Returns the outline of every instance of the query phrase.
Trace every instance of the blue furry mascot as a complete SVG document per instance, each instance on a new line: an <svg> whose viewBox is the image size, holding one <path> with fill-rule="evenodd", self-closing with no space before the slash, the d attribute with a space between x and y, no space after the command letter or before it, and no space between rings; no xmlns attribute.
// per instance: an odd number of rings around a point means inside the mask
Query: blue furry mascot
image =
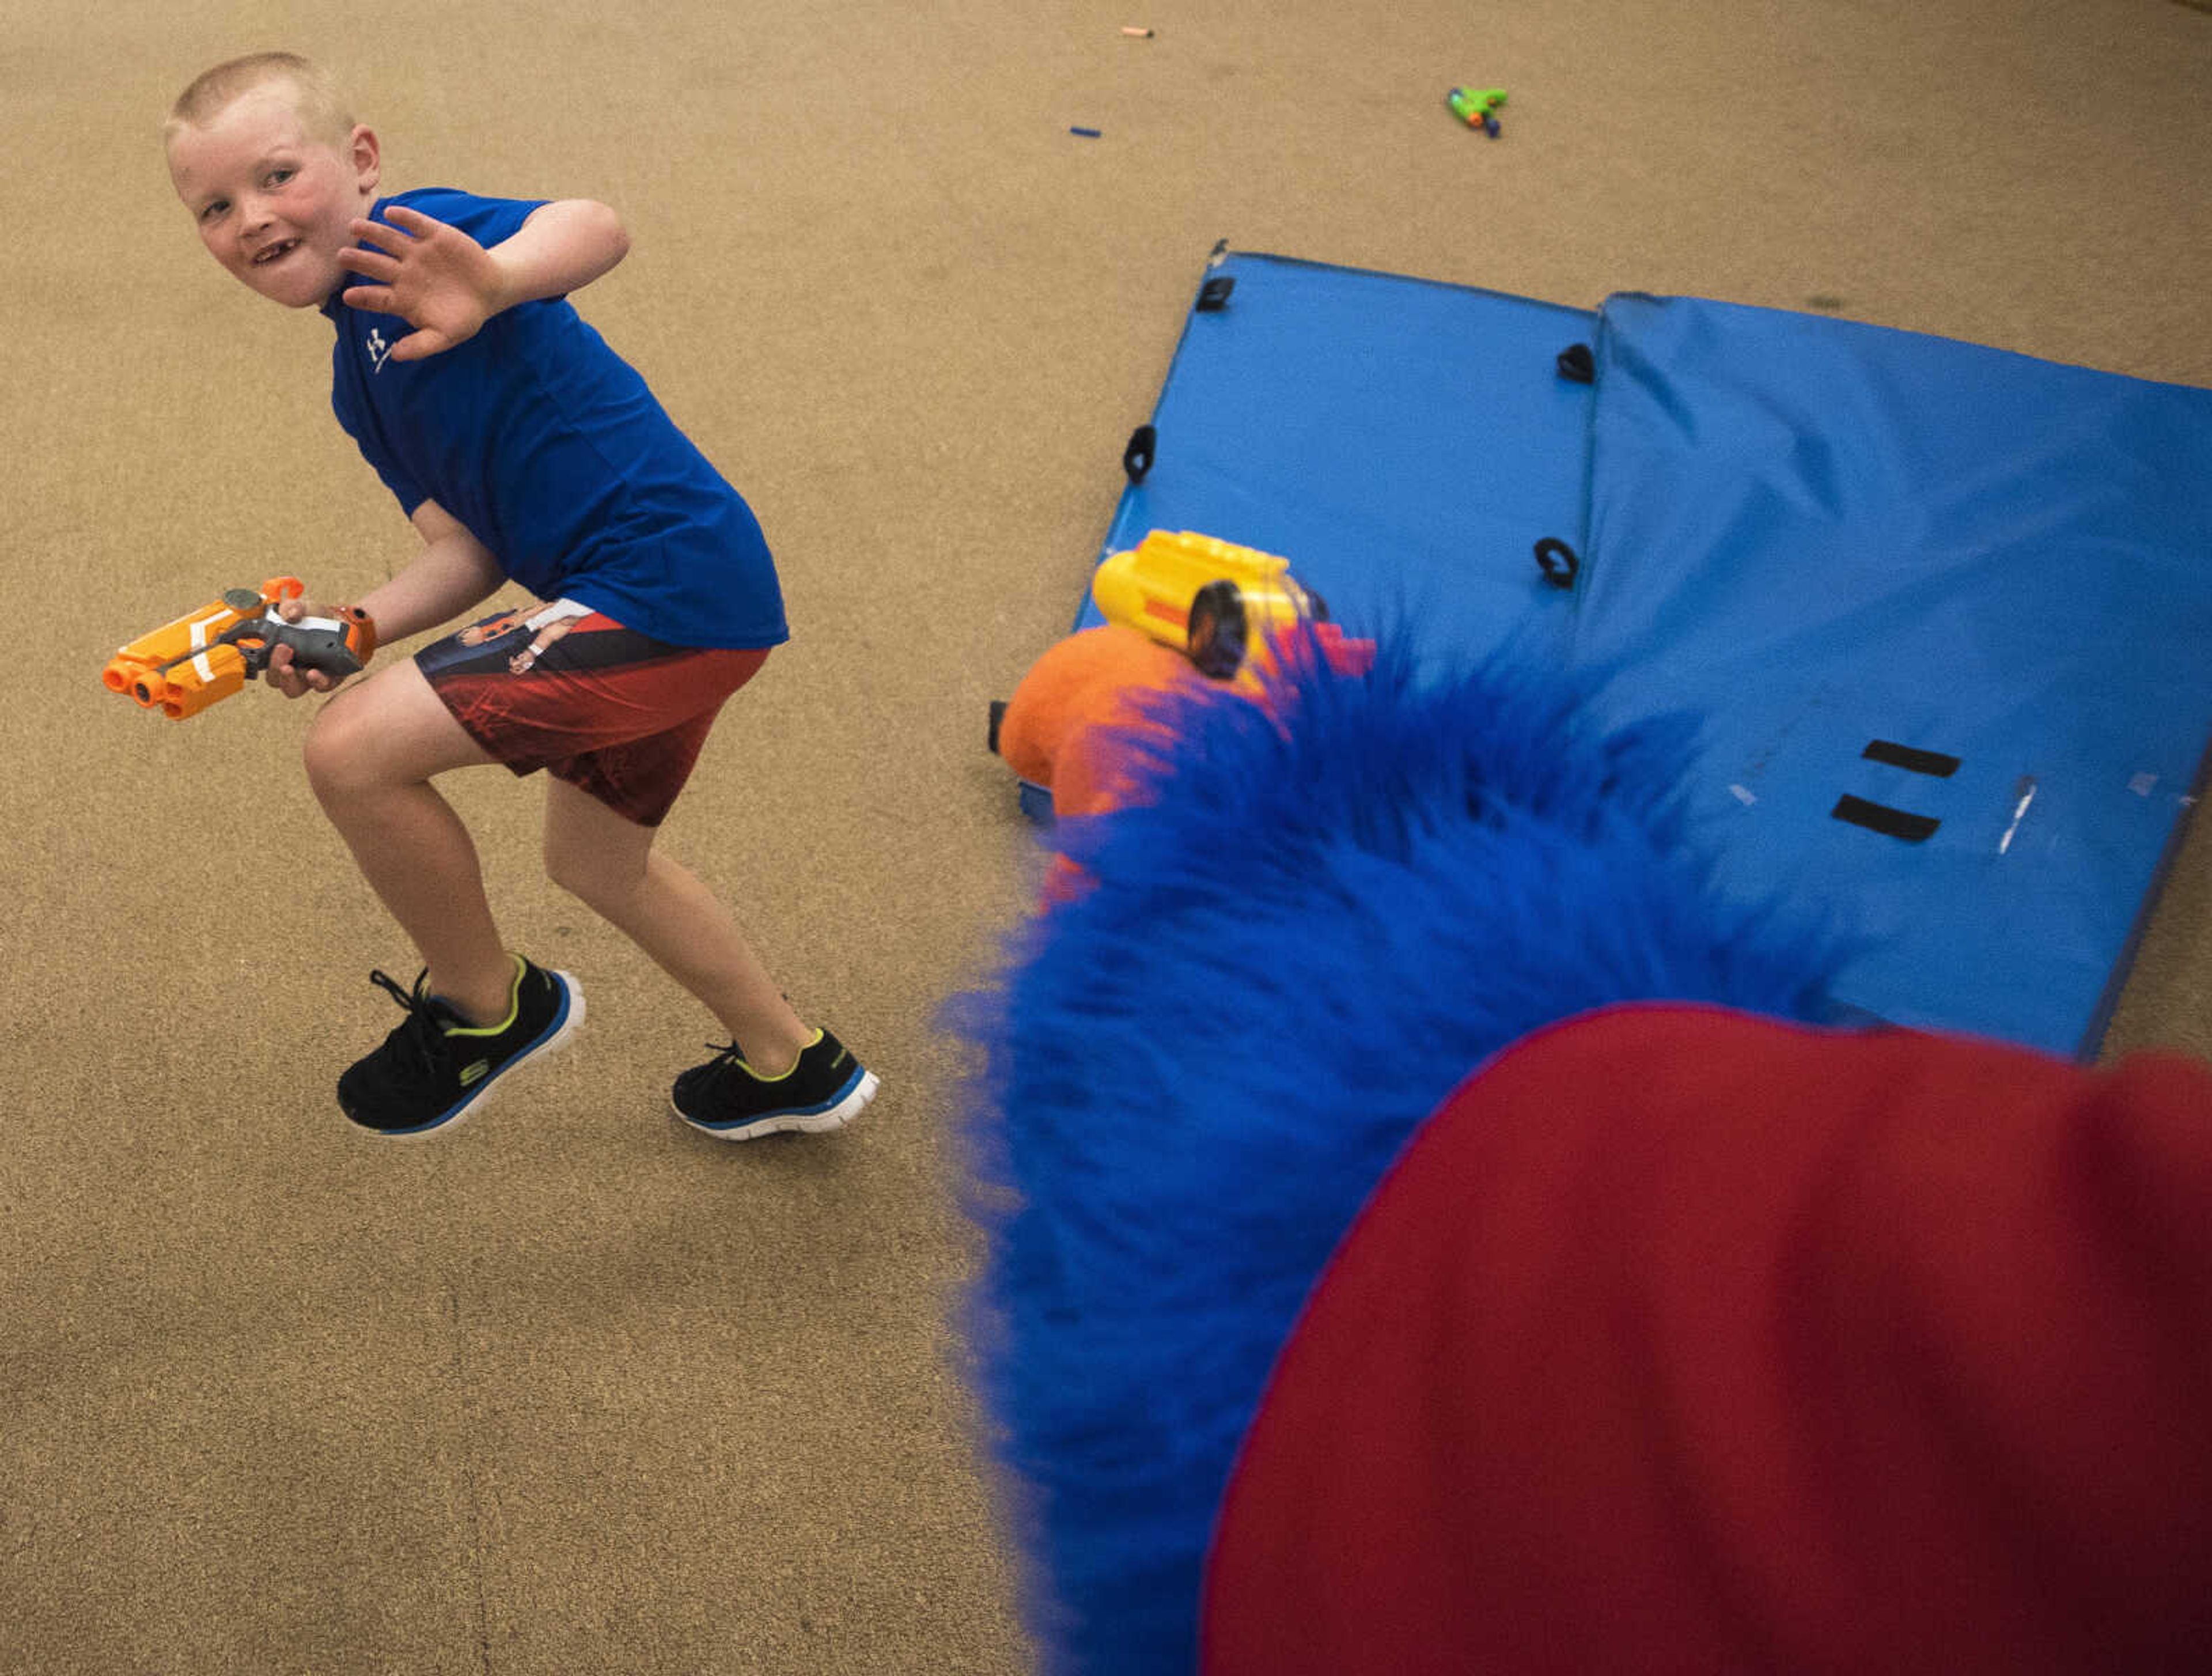
<svg viewBox="0 0 2212 1676"><path fill-rule="evenodd" d="M1039 921L984 1035L992 1074L979 1172L1014 1208L996 1216L977 1329L988 1392L1053 1588L1036 1610L1061 1669L1170 1672L1191 1667L1201 1558L1233 1457L1273 1357L1320 1266L1393 1157L1455 1084L1500 1049L1541 1025L1609 1003L1666 996L1813 1018L1833 950L1804 926L1719 905L1675 809L1686 737L1597 733L1575 685L1507 665L1431 686L1389 646L1364 677L1308 672L1279 714L1222 694L1162 698L1133 749L1152 800L1057 833L1090 887Z"/></svg>
<svg viewBox="0 0 2212 1676"><path fill-rule="evenodd" d="M1844 1102L1859 1124L1914 1076L1893 1057L1911 1033L1826 1030L1823 995L1846 948L1812 909L1754 908L1723 899L1677 800L1694 747L1688 728L1600 726L1585 685L1511 661L1438 680L1386 643L1371 669L1347 676L1309 660L1267 705L1202 689L1154 694L1124 741L1132 797L1109 814L1061 823L1054 839L1083 881L1028 926L999 990L970 999L965 1027L984 1051L969 1141L988 1252L966 1326L1029 1575L1029 1619L1049 1670L1071 1673L1249 1672L1765 1666L1833 1633L1770 1557L1826 1540L1812 1519L1801 1536L1763 1484L1804 1485L1774 1356L1818 1387L1823 1345L1893 1331L1887 1314L1862 1326L1813 1258L1899 1220L1871 1198L1849 1236L1805 1243L1841 1140L1798 1106L1808 1086L1873 1091ZM1362 1233L1446 1240L1370 1283L1356 1261ZM1382 1189L1422 1156L1431 1161L1419 1229ZM1297 1403L1307 1434L1265 1455L1261 1410ZM1449 1545L1426 1603L1392 1616L1392 1592L1428 1576ZM1580 1522L1550 1551L1531 1533L1569 1502ZM1575 1502L1612 1459L1658 1461L1651 1483L1624 1468ZM1982 1090L1998 1072L1978 1057L1955 1068L1957 1087ZM1482 1289L1526 1266L1524 1295L1491 1301ZM2169 1569L2201 1582L2202 1531ZM1371 1289L1329 1314L1328 1277ZM1692 1581L1636 1582L1683 1552ZM1207 1625L1209 1586L1243 1628ZM1744 1437L1774 1453L1753 1469L1730 1453ZM1525 1436L1504 1429L1511 1400L1531 1415ZM1515 1655L1512 1625L1551 1638ZM1741 1332L1730 1362L1705 1342ZM1743 1234L1716 1234L1743 1204Z"/></svg>

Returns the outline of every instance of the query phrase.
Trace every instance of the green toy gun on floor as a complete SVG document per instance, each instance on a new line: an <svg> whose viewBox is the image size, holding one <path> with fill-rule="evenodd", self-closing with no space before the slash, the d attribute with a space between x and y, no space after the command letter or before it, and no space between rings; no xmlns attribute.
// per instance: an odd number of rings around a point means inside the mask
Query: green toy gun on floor
<svg viewBox="0 0 2212 1676"><path fill-rule="evenodd" d="M1502 130L1493 113L1508 101L1507 90L1501 88L1470 89L1455 86L1447 95L1447 105L1455 117L1469 126L1481 129L1492 137L1497 137Z"/></svg>

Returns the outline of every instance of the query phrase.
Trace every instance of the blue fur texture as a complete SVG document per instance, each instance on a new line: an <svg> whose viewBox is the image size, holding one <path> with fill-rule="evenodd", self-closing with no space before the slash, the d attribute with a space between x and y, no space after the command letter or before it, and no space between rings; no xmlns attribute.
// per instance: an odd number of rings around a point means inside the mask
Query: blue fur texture
<svg viewBox="0 0 2212 1676"><path fill-rule="evenodd" d="M1194 1669L1201 1569L1218 1501L1274 1357L1332 1248L1415 1128L1486 1058L1540 1026L1613 1003L1669 997L1818 1020L1823 985L1845 952L1809 917L1724 905L1683 827L1675 795L1692 743L1684 725L1599 733L1582 685L1511 661L1437 682L1388 648L1367 676L1303 676L1283 726L1246 700L1214 693L1156 706L1173 743L1149 753L1156 802L1063 826L1055 840L1091 872L1093 888L1029 926L998 990L966 998L962 1026L981 1049L969 1135L975 1216L989 1244L965 1325L1027 1571L1030 1624L1049 1671L1175 1673Z"/></svg>

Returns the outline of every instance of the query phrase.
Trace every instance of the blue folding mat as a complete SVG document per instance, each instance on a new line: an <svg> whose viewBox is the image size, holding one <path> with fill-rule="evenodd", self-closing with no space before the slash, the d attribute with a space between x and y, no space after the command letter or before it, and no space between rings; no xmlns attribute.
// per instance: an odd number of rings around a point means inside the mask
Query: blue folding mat
<svg viewBox="0 0 2212 1676"><path fill-rule="evenodd" d="M1100 556L1135 546L1151 529L1192 530L1285 557L1351 634L1410 636L1423 669L1462 667L1505 649L1605 674L1596 702L1607 722L1687 713L1702 728L1689 811L1718 852L1722 887L1747 899L1813 896L1868 941L1836 988L1845 1010L1905 1025L1966 1031L2085 1057L2096 1052L2156 888L2199 789L2212 716L2212 394L1888 328L1695 299L1617 294L1594 313L1455 285L1217 249L1149 426L1132 440L1124 491ZM1086 594L1074 626L1101 620Z"/></svg>

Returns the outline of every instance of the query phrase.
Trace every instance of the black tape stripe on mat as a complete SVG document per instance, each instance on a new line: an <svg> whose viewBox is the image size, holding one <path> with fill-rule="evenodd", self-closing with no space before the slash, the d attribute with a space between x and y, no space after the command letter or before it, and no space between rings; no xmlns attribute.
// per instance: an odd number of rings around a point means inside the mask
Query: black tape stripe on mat
<svg viewBox="0 0 2212 1676"><path fill-rule="evenodd" d="M1916 814L1844 794L1832 811L1832 817L1908 843L1921 843L1934 833L1942 822L1936 818Z"/></svg>
<svg viewBox="0 0 2212 1676"><path fill-rule="evenodd" d="M1863 759L1933 777L1948 778L1960 767L1961 759L1946 753L1914 748L1887 740L1877 740L1869 743L1863 752Z"/></svg>

